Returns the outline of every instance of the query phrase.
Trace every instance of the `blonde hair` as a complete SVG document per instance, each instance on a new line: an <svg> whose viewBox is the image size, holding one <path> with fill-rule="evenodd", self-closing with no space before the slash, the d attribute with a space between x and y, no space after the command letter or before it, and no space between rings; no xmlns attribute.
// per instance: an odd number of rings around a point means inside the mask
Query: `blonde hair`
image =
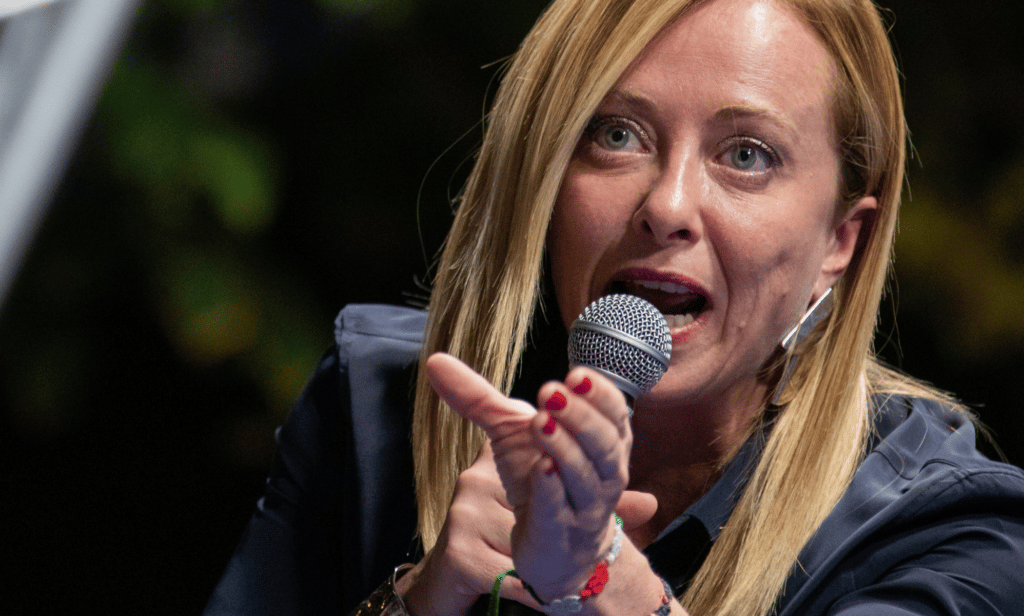
<svg viewBox="0 0 1024 616"><path fill-rule="evenodd" d="M484 439L482 432L447 409L430 386L422 368L429 354L444 350L462 359L506 393L511 389L541 294L543 253L548 224L565 169L585 125L607 92L664 26L703 0L555 0L534 26L506 71L488 119L488 130L438 265L416 390L413 437L420 536L427 551L437 541L459 473L471 465ZM843 162L840 213L863 195L875 195L879 207L857 255L836 286L836 306L828 320L798 348L800 368L784 392L785 404L744 494L682 601L689 610L700 615L768 615L803 547L845 491L864 455L871 428L869 397L879 391L939 397L934 392L877 365L870 349L889 263L903 177L906 136L897 69L877 9L870 0L785 0L822 37L835 62L834 111Z"/></svg>

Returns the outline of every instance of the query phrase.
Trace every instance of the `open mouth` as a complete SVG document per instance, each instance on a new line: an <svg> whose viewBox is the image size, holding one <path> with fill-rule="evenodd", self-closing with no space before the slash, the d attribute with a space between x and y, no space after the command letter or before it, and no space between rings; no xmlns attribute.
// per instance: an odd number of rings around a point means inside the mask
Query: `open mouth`
<svg viewBox="0 0 1024 616"><path fill-rule="evenodd" d="M685 286L667 281L643 280L628 280L626 281L613 281L607 289L607 293L626 293L638 296L652 303L665 317L670 329L680 328L690 324L709 308L709 302L706 296Z"/></svg>

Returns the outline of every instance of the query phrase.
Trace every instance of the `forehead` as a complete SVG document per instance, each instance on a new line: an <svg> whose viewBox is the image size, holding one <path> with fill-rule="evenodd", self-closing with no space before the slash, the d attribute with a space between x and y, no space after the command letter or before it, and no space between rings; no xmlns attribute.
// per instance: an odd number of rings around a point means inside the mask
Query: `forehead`
<svg viewBox="0 0 1024 616"><path fill-rule="evenodd" d="M685 99L700 95L701 102L712 107L711 114L726 108L747 108L798 124L831 116L833 84L833 61L827 47L814 30L792 8L778 0L712 0L684 13L665 27L652 41L621 78L617 90L621 92L667 96L677 93Z"/></svg>

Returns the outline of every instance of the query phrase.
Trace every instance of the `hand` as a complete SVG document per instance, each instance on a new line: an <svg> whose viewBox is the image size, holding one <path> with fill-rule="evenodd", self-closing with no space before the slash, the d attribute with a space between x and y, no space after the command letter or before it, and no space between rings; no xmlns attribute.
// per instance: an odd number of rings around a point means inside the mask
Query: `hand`
<svg viewBox="0 0 1024 616"><path fill-rule="evenodd" d="M498 471L516 519L511 549L519 572L546 599L578 592L596 564L603 559L612 540L611 511L617 505L627 530L646 522L658 507L653 495L623 491L628 479L626 469L632 440L625 403L621 393L599 374L583 368L571 372L567 381L578 387L586 377L593 383L590 392L577 394L563 384L550 383L540 390L541 399L546 402L556 391L566 399L566 407L556 413L563 426L550 435L543 433L550 416L546 411L539 414L527 403L506 398L479 375L450 355L434 354L427 362L428 375L436 391L457 413L482 427L491 439Z"/></svg>
<svg viewBox="0 0 1024 616"><path fill-rule="evenodd" d="M437 542L431 551L411 570L398 581L397 590L402 595L408 610L413 616L465 614L481 594L489 594L497 575L513 567L510 551L510 533L515 520L499 478L492 449L488 440L472 466L461 474L457 482L452 503ZM502 596L539 608L519 581L510 577L502 585Z"/></svg>
<svg viewBox="0 0 1024 616"><path fill-rule="evenodd" d="M608 556L616 530L611 516L621 501L646 513L645 521L655 512L656 502L651 495L629 497L625 491L629 481L628 468L632 439L629 411L622 393L600 374L588 368L576 368L570 372L564 383L550 382L538 391L539 406L546 408L530 423L534 440L545 456L544 471L532 474L531 501L522 511L512 502L517 523L513 529L512 554L522 578L530 583L541 598L547 600L579 593L596 566ZM495 453L499 460L502 452L496 448Z"/></svg>
<svg viewBox="0 0 1024 616"><path fill-rule="evenodd" d="M497 468L510 503L514 506L528 499L527 491L532 467L542 458L542 454L532 441L531 422L537 415L536 409L525 401L508 398L492 386L486 379L452 356L436 352L427 361L428 378L440 397L459 415L481 427L486 433L496 451L500 450L502 455L496 456Z"/></svg>

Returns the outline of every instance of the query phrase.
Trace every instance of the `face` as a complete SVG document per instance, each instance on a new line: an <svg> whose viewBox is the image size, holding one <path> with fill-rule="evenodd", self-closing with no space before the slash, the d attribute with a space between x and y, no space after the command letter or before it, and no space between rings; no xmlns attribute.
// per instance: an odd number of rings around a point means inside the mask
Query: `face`
<svg viewBox="0 0 1024 616"><path fill-rule="evenodd" d="M650 45L603 101L589 125L565 174L547 241L557 298L566 326L591 301L610 292L628 292L647 298L667 316L673 337L672 365L664 378L641 403L647 406L693 404L738 409L759 406L767 386L757 376L783 337L817 296L834 283L850 260L862 221L875 205L868 197L846 212L836 213L840 165L831 107L832 62L827 48L797 14L774 0L715 0L669 25Z"/></svg>

